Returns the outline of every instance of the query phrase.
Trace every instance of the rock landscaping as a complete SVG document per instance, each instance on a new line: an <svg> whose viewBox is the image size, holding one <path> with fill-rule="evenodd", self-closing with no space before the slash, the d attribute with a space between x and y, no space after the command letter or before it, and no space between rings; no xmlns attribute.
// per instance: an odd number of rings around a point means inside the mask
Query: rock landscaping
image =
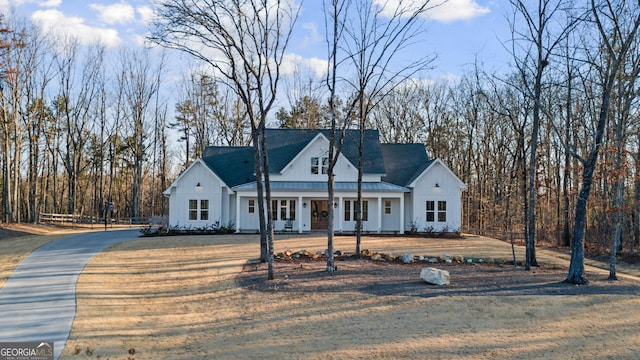
<svg viewBox="0 0 640 360"><path fill-rule="evenodd" d="M421 263L430 264L438 264L436 263L446 264L505 264L505 261L498 261L494 259L474 258L469 258L458 255L453 255L444 253L439 256L427 255L414 255L407 252L397 256L392 254L373 252L367 249L361 251L360 258L367 260L407 264ZM288 249L273 256L276 261L305 260L326 261L327 255L327 250L323 251L312 252L305 250L293 251ZM356 258L355 253L336 250L333 257L337 261L352 259Z"/></svg>

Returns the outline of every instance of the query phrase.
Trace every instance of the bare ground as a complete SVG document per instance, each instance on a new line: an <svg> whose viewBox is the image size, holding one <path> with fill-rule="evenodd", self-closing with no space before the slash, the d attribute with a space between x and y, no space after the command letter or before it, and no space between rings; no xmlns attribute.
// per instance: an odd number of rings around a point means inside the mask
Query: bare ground
<svg viewBox="0 0 640 360"><path fill-rule="evenodd" d="M528 359L634 359L640 357L640 284L637 276L626 276L616 283L605 280L608 272L588 266L589 286L574 286L563 283L568 263L565 255L539 249L538 258L542 266L529 271L503 263L511 259L511 246L500 241L472 236L462 239L389 238L363 238L363 248L394 255L405 253L437 257L443 253L496 260L495 264L435 265L451 272L452 284L444 287L424 284L418 277L422 264L404 264L361 260L337 261L338 273L327 275L324 261L282 261L275 264L276 280L266 281L266 267L248 260L257 258L259 250L257 236L191 236L144 239L118 244L95 257L80 276L76 290L78 308L71 335L60 359L351 359L387 358ZM1 277L13 270L4 260L14 261L52 237L22 236L0 241ZM327 239L322 237L279 236L275 244L276 252L295 250L323 251ZM352 237L337 237L336 248L344 251L353 248ZM620 265L618 271L638 275L639 267ZM524 249L516 247L517 259L522 260Z"/></svg>
<svg viewBox="0 0 640 360"><path fill-rule="evenodd" d="M615 283L606 281L606 273L589 267L590 286L575 286L562 283L566 273L566 261L540 251L539 259L543 266L530 272L511 266L485 265L437 265L451 272L452 284L446 287L429 286L417 279L421 265L405 265L352 260L338 263L339 271L332 276L324 273L324 262L278 262L275 267L276 279L267 282L265 266L247 263L258 256L259 247L255 236L199 236L146 239L119 244L95 257L80 277L77 289L78 312L62 359L100 358L105 359L346 359L393 358L528 359L551 358L573 359L640 358L640 283L630 277ZM404 252L438 256L443 252L465 256L509 260L512 251L507 244L487 238L469 237L465 239L365 238L362 245L372 250L399 255ZM276 242L276 253L287 249L317 251L324 249L326 239L319 237L280 237ZM353 237L339 237L335 248L348 249L353 246ZM518 256L522 259L522 248L517 248Z"/></svg>
<svg viewBox="0 0 640 360"><path fill-rule="evenodd" d="M276 291L283 292L348 292L353 291L380 296L398 295L417 297L462 296L516 296L539 295L594 295L599 294L640 295L640 285L636 280L623 279L615 282L607 280L603 274L590 272L587 276L590 280L589 286L576 286L563 281L566 277L566 269L556 265L543 264L529 271L507 264L429 264L422 262L416 262L412 264L402 264L397 261L349 260L335 261L339 270L332 275L326 273L326 259L316 260L293 260L277 262L276 272L279 276L275 281L266 281L266 264L253 263L246 266L238 282L240 286L268 293ZM449 286L428 286L418 277L423 267L433 267L448 271L453 281Z"/></svg>

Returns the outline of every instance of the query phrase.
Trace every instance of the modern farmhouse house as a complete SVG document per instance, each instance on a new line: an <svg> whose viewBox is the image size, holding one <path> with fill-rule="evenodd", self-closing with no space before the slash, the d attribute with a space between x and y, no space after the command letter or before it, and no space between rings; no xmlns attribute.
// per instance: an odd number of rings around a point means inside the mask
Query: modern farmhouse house
<svg viewBox="0 0 640 360"><path fill-rule="evenodd" d="M439 159L429 159L422 144L381 144L377 130L366 130L364 136L364 154L362 196L363 231L377 233L403 233L408 230L456 232L461 229L461 193L467 186ZM343 149L335 168L335 203L327 204L327 179L329 136L329 130L268 129L266 134L269 160L272 203L271 208L275 231L308 232L326 230L328 223L328 206L335 206L335 232L353 232L355 228L355 203L357 198L358 130L348 130L344 136ZM195 161L178 177L164 193L169 199L169 223L170 227L199 228L231 224L239 232L257 232L259 227L256 182L252 147L206 147L202 158Z"/></svg>

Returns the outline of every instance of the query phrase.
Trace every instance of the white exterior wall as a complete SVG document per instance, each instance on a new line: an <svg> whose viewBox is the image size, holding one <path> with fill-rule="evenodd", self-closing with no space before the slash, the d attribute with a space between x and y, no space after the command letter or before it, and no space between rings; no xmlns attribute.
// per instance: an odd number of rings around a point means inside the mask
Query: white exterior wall
<svg viewBox="0 0 640 360"><path fill-rule="evenodd" d="M258 231L259 227L258 205L257 198L250 198L240 197L239 206L239 224L236 224L236 230L241 231L253 230ZM253 200L253 212L250 212L249 208L249 204L250 200Z"/></svg>
<svg viewBox="0 0 640 360"><path fill-rule="evenodd" d="M413 184L413 198L410 211L410 217L407 218L408 224L415 223L418 231L432 230L433 231L444 231L453 232L461 230L461 190L465 187L455 175L439 161L430 166ZM433 223L426 220L426 201L435 201L435 215ZM446 222L442 222L438 221L438 201L446 201Z"/></svg>
<svg viewBox="0 0 640 360"><path fill-rule="evenodd" d="M320 159L324 157L328 157L329 141L323 136L320 135L311 142L283 169L282 174L270 174L270 181L327 181L327 174L312 174L311 169L311 158L316 157ZM334 174L336 174L335 181L357 181L357 168L353 165L341 154L334 169ZM377 181L380 181L379 175Z"/></svg>
<svg viewBox="0 0 640 360"><path fill-rule="evenodd" d="M368 202L368 220L363 222L363 231L371 233L384 232L401 232L401 201L398 197L403 195L396 193L364 193L362 199ZM326 192L307 192L303 193L285 192L272 192L272 200L277 200L279 205L281 200L295 200L296 208L292 232L307 232L311 230L311 202L315 200L326 201L327 197ZM353 232L356 226L354 203L357 198L355 193L336 192L335 199L337 205L334 209L334 232ZM243 232L251 232L258 231L259 227L257 200L254 193L243 190L240 194L240 212L238 220L240 224L238 231ZM274 219L274 231L283 231L286 221L281 219L280 209L278 208L277 219ZM386 199L392 202L391 214L385 214L384 203ZM350 220L345 220L345 201L350 201ZM254 212L250 214L248 209L250 200L254 200L255 207Z"/></svg>
<svg viewBox="0 0 640 360"><path fill-rule="evenodd" d="M459 231L461 227L461 191L466 186L437 158L409 187L412 193L384 192L363 192L363 200L368 201L368 220L363 222L363 231L371 233L380 232L403 232L411 229L414 224L417 231ZM164 194L170 196L169 203L170 208L169 225L173 227L190 228L194 229L218 225L223 226L234 226L238 232L256 232L259 228L258 206L255 191L245 190L231 191L220 179L202 160L197 160L177 179ZM281 174L271 174L271 181L303 181L324 182L328 179L326 174L312 174L311 169L311 157L321 158L328 156L329 141L320 134L284 168ZM327 200L327 194L323 191L272 191L272 200L295 200L295 219L291 230L295 232L307 232L312 230L311 218L311 200ZM353 203L357 195L354 191L335 192L336 201L334 225L335 232L354 232L356 223L354 214ZM335 168L336 182L344 181L357 182L357 169L342 155ZM209 220L189 220L189 200L209 200ZM434 221L426 221L426 201L434 201L435 207ZM438 221L438 201L446 201L446 222ZM278 206L278 218L274 223L275 231L283 231L286 221L282 217ZM379 182L381 175L369 174L363 178L363 182ZM349 221L345 220L345 204L346 200L351 201L351 213ZM385 213L385 200L391 201L390 215ZM249 214L249 200L254 200L254 211Z"/></svg>
<svg viewBox="0 0 640 360"><path fill-rule="evenodd" d="M174 182L170 188L170 195L169 210L170 208L169 224L171 227L194 228L201 228L217 225L227 225L231 219L229 219L229 194L223 182L201 161L197 161ZM208 220L189 220L189 200L197 200L199 205L201 200L209 200L209 210ZM200 216L200 212L198 212L198 219ZM200 182L200 186L195 186Z"/></svg>

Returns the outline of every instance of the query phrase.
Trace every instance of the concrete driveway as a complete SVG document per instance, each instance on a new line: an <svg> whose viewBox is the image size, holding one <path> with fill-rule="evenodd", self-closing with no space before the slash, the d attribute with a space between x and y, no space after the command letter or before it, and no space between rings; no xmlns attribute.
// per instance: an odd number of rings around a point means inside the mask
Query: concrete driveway
<svg viewBox="0 0 640 360"><path fill-rule="evenodd" d="M118 231L92 232L65 238L51 242L37 249L28 256L16 267L15 271L0 290L0 342L54 341L54 360L58 358L64 347L69 335L76 311L75 287L78 277L86 265L96 254L115 243L139 238L139 230L116 230Z"/></svg>

